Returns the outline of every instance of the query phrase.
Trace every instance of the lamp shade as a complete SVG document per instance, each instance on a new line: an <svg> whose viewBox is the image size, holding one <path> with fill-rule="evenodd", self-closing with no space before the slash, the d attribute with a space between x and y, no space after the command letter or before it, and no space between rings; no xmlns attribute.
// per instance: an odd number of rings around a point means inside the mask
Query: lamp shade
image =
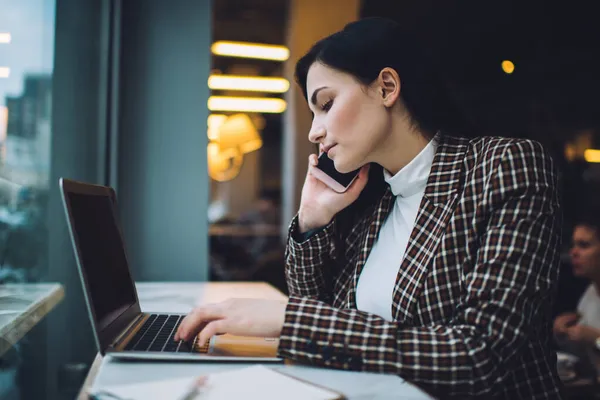
<svg viewBox="0 0 600 400"><path fill-rule="evenodd" d="M236 114L228 117L220 126L219 129L218 137L215 141L219 146L221 153L228 154L239 152L243 154L254 151L262 147L262 140L257 130L248 115L244 114Z"/></svg>
<svg viewBox="0 0 600 400"><path fill-rule="evenodd" d="M238 174L242 165L243 157L240 152L236 152L234 157L229 157L224 155L220 152L219 147L216 143L209 143L207 147L208 167L209 176L215 180L220 181L227 181L235 178Z"/></svg>

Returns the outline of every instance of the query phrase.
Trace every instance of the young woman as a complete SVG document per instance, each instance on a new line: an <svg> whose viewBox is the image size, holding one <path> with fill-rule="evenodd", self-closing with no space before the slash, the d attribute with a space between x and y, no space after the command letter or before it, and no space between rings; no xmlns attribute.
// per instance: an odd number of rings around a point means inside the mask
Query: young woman
<svg viewBox="0 0 600 400"><path fill-rule="evenodd" d="M552 327L551 313L559 260L561 218L557 190L557 175L551 159L539 143L527 140L467 136L455 129L457 115L417 44L394 22L383 19L368 19L351 23L343 30L318 42L297 64L296 76L315 117L308 138L332 159L338 172L347 172L360 168L359 177L345 193L336 193L313 176L317 155L311 156L298 215L292 220L286 256L286 273L290 294L287 304L263 300L237 299L196 309L181 323L176 339L188 340L199 333L201 343L218 333L279 337L279 355L301 362L328 367L396 374L444 397L469 398L554 399L561 398L555 355L551 349Z"/></svg>
<svg viewBox="0 0 600 400"><path fill-rule="evenodd" d="M555 318L554 325L554 332L561 346L588 361L600 372L600 213L600 209L582 218L575 226L572 237L572 244L570 255L574 275L589 279L590 284L578 303L577 312L567 312Z"/></svg>

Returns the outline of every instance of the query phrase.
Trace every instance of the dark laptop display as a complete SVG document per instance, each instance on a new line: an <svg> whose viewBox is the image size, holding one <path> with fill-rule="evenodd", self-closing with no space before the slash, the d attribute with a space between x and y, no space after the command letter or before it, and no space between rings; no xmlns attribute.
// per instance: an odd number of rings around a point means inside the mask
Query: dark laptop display
<svg viewBox="0 0 600 400"><path fill-rule="evenodd" d="M79 247L82 265L86 275L97 324L99 329L103 329L136 302L135 289L130 275L120 230L117 225L116 210L112 200L109 196L75 193L67 193L73 218L74 231Z"/></svg>

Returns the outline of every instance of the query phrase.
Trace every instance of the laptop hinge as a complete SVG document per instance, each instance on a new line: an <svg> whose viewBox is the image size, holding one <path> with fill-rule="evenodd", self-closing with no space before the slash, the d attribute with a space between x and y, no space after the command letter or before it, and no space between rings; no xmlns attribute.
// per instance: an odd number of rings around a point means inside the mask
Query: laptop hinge
<svg viewBox="0 0 600 400"><path fill-rule="evenodd" d="M139 313L127 326L115 339L109 346L109 349L114 349L118 348L122 341L129 336L129 335L138 325L138 323L147 315L144 313Z"/></svg>

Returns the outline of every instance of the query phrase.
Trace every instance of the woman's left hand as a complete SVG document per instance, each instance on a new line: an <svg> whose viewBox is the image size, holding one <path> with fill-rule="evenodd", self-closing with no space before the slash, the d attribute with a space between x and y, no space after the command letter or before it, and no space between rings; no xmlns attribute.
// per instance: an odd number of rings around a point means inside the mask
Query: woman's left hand
<svg viewBox="0 0 600 400"><path fill-rule="evenodd" d="M221 303L209 304L197 307L183 319L174 337L175 341L183 340L188 341L200 333L198 342L201 347L214 335L226 333L241 336L275 337L279 337L283 326L287 302L261 299L230 299Z"/></svg>
<svg viewBox="0 0 600 400"><path fill-rule="evenodd" d="M584 344L593 345L595 344L595 340L600 336L600 330L581 324L577 324L566 329L567 338L571 341Z"/></svg>

